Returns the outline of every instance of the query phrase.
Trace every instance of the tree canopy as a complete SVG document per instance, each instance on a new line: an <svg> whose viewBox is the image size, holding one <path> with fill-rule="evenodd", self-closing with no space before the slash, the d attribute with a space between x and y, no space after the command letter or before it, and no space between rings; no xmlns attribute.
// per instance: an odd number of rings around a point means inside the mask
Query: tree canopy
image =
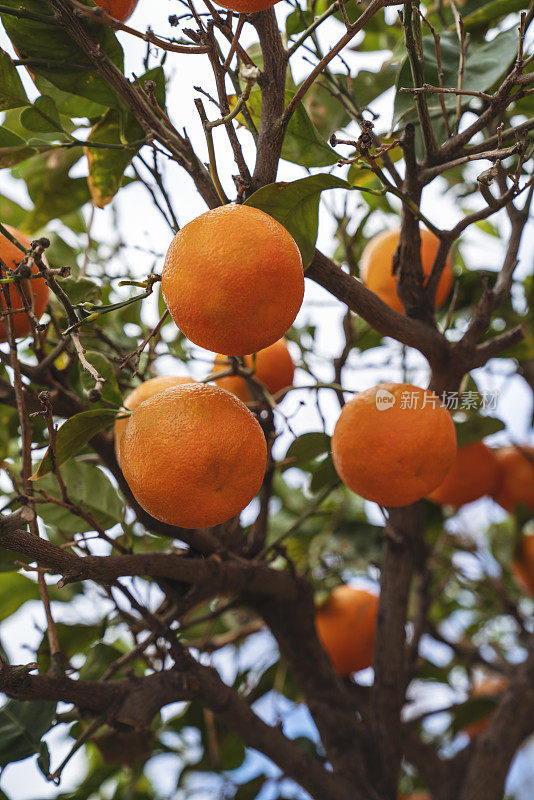
<svg viewBox="0 0 534 800"><path fill-rule="evenodd" d="M0 259L0 622L39 619L38 643L28 629L29 658L17 664L8 637L0 642L0 768L32 758L62 800L220 797L225 800L399 800L420 791L433 800L503 800L510 764L534 731L534 684L532 504L523 496L500 513L488 497L472 512L425 499L396 509L371 504L341 483L332 459L332 423L356 392L385 380L429 387L453 415L459 448L479 442L516 446L528 474L534 451L505 424L504 386L520 387L517 416L532 402L534 371L532 232L534 96L533 9L513 0L471 0L424 5L394 0L288 0L256 13L233 13L207 0L140 1L131 20L122 23L89 0L1 0L2 46L0 50L0 233L18 250L19 268ZM298 245L311 301L285 336L298 371L294 386L272 393L254 377L257 360L230 359L225 374L241 376L250 392L248 404L264 431L270 455L260 492L245 513L213 528L181 529L151 516L136 500L118 464L112 429L131 391L157 374L174 374L211 382L214 354L196 347L174 324L160 292L162 265L171 238L191 218L190 191L206 210L235 201L267 212L288 230ZM314 623L316 610L342 582L379 592L372 671L340 677L321 644ZM376 233L400 229L389 268L400 305L398 311L365 284L362 255ZM166 230L144 247L129 240L124 217ZM431 231L438 245L424 274L420 233ZM451 264L455 275L444 303L436 310L436 291ZM42 318L31 305L32 286L51 292ZM73 758L78 761L77 785L65 789L60 779ZM184 102L176 90L187 74L198 83ZM25 337L14 330L21 312L29 322ZM13 297L23 297L23 312L13 310Z"/></svg>

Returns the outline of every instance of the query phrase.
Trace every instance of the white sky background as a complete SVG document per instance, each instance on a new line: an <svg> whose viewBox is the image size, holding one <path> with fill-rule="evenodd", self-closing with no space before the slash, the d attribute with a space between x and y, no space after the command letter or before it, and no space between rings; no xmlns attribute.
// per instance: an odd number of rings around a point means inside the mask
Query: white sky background
<svg viewBox="0 0 534 800"><path fill-rule="evenodd" d="M152 204L151 198L142 186L132 185L120 193L114 209L97 210L93 231L96 239L109 242L119 235L128 245L123 256L138 276L144 278L154 267L159 271L171 237L169 228ZM201 158L207 158L203 133L193 101L195 84L215 93L213 79L207 57L169 54L166 65L167 74L171 76L167 103L170 117L179 129L185 126ZM494 437L495 442L527 439L533 398L521 378L513 377L514 365L496 360L489 368L474 375L482 389L499 392L498 414L507 422L507 432ZM344 308L338 301L312 282L306 281L306 298L296 324L311 322L318 326L316 361L319 373L327 381L332 379L331 358L339 353L342 345L341 324ZM32 761L8 767L0 781L0 785L13 800L54 797L75 783L79 776L81 763L79 756L67 770L60 790L45 782ZM39 604L33 602L0 626L0 635L15 663L25 663L32 656L23 645L34 645L40 640L43 617ZM391 366L384 366L377 350L361 354L353 351L344 374L344 384L349 389L357 390L369 387L381 380L401 380L400 357ZM170 161L164 171L167 187L181 226L206 209L187 174ZM465 237L462 253L469 266L495 270L501 266L504 250L502 242L477 231ZM184 7L174 0L140 0L139 7L129 23L141 31L150 25L157 34L173 35L167 20L169 13L181 14ZM313 393L295 392L284 403L281 410L291 418L291 428L296 434L322 428ZM425 191L423 210L437 225L451 227L463 216L451 198L440 194L443 187L436 184ZM477 536L489 519L502 519L502 513L491 501L481 501L461 511L454 526ZM214 130L220 178L228 195L233 197L234 187L231 175L237 171L223 127ZM120 33L126 56L126 74L142 74L145 44ZM353 77L359 68L369 69L380 65L385 55L347 52L343 55L351 66ZM328 433L332 432L339 410L332 392L323 389L320 393L321 410L326 419ZM0 191L25 205L28 201L23 185L12 181L5 171L0 176ZM320 223L319 244L328 255L332 253L333 221L323 207ZM378 131L386 131L390 122L393 96L391 91L371 107L382 116L375 126ZM519 274L526 275L532 270L534 250L531 223L522 247ZM336 22L329 22L320 29L320 38L325 51L338 40L343 28ZM281 161L278 180L293 180L308 174L303 168ZM413 354L412 383L424 385L427 379L425 361ZM197 378L207 374L212 355L197 349L199 360L191 366ZM252 138L245 130L239 134L249 167L253 168L254 148ZM159 370L164 373L185 372L184 365L160 358ZM82 601L77 608L87 623L94 619L94 607L89 601ZM58 763L66 751L53 735L51 751L54 765ZM292 60L293 76L298 83L309 68L302 61ZM156 296L145 302L145 318L149 322L156 320ZM341 208L344 193L335 191L324 194L327 204ZM279 454L284 452L292 437L286 427L277 444ZM518 791L517 800L532 800L534 789L531 784ZM257 40L252 26L245 26L242 42L247 45ZM169 771L159 768L162 791L170 790ZM283 21L290 8L279 3L276 14ZM350 200L354 207L356 225L358 218L358 196L354 191ZM0 46L11 51L9 42L0 29ZM208 117L215 118L218 111L205 100ZM296 383L309 385L309 377L301 372ZM519 768L514 787L525 779L524 771ZM392 342L390 350L400 355L400 345ZM443 700L433 695L430 704L439 706ZM76 174L86 174L83 161L76 169ZM371 515L380 520L372 504L368 504ZM120 274L120 264L114 264L113 275ZM294 415L302 398L307 404ZM379 217L375 215L372 222L379 230ZM482 162L477 172L490 165Z"/></svg>

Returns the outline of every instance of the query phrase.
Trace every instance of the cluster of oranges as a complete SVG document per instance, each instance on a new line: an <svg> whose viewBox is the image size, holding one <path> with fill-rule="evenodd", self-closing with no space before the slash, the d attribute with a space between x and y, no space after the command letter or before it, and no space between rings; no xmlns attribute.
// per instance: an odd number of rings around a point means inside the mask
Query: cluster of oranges
<svg viewBox="0 0 534 800"><path fill-rule="evenodd" d="M133 391L123 404L131 416L117 419L115 427L116 455L133 494L142 507L159 520L182 527L195 528L217 525L239 513L256 495L265 474L267 447L261 426L245 404L255 399L255 388L268 392L274 399L293 383L294 366L284 336L301 306L304 289L303 267L298 247L286 229L267 214L251 207L232 204L207 212L189 223L174 238L167 253L162 276L163 296L173 319L190 340L214 353L212 383L200 383L189 377L168 376L150 379ZM339 476L348 487L364 498L386 506L403 506L425 497L439 504L459 507L489 493L509 512L522 502L534 508L534 447L508 447L495 451L480 442L457 448L453 418L432 392L407 384L384 383L360 393L344 406L332 436L332 456ZM317 612L317 631L338 672L344 676L371 665L377 604L376 595L341 585ZM399 233L394 231L372 239L362 258L362 278L389 305L400 310L391 264ZM19 291L33 298L34 313L39 317L47 304L49 290L40 278L9 287L16 337L30 332ZM522 541L512 568L518 584L534 594L534 536ZM422 231L422 264L426 277L438 247L434 236ZM21 251L4 237L0 238L0 257L11 268L21 261ZM441 303L452 285L452 268L447 263L436 299ZM9 230L26 248L31 243L19 231ZM237 357L242 357L240 374L233 374Z"/></svg>

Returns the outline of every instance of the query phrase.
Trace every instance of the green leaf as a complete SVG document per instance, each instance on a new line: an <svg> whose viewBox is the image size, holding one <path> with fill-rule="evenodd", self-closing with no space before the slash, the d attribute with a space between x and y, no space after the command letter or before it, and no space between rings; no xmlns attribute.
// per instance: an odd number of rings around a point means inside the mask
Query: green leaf
<svg viewBox="0 0 534 800"><path fill-rule="evenodd" d="M466 30L471 31L485 26L491 23L495 24L498 19L512 13L520 11L524 9L524 0L492 0L480 8L463 16L464 26Z"/></svg>
<svg viewBox="0 0 534 800"><path fill-rule="evenodd" d="M49 81L42 75L34 74L33 79L35 84L42 95L47 95L53 98L60 114L70 118L86 118L91 119L101 117L107 110L106 106L75 94L62 91Z"/></svg>
<svg viewBox="0 0 534 800"><path fill-rule="evenodd" d="M88 182L94 204L101 209L110 202L121 187L125 170L139 150L145 140L145 133L134 115L129 112L120 113L111 108L93 128L87 140L92 143L115 145L111 148L86 147L85 151L89 166ZM151 80L155 85L154 95L160 107L165 110L166 101L165 92L165 75L161 66L146 72L139 80L141 87Z"/></svg>
<svg viewBox="0 0 534 800"><path fill-rule="evenodd" d="M103 354L95 351L86 351L86 358L89 363L96 368L99 373L106 381L102 390L102 398L110 403L118 406L122 406L122 396L112 364ZM88 393L94 386L94 380L87 371L81 368L81 384Z"/></svg>
<svg viewBox="0 0 534 800"><path fill-rule="evenodd" d="M492 417L473 414L465 421L459 422L455 422L458 446L465 446L480 441L486 437L505 429L505 424L499 419Z"/></svg>
<svg viewBox="0 0 534 800"><path fill-rule="evenodd" d="M0 169L11 167L29 158L36 151L29 147L24 139L9 130L5 126L0 128Z"/></svg>
<svg viewBox="0 0 534 800"><path fill-rule="evenodd" d="M233 800L256 800L261 790L265 783L266 779L265 775L260 775L240 785L236 794L234 795Z"/></svg>
<svg viewBox="0 0 534 800"><path fill-rule="evenodd" d="M339 158L338 154L331 148L320 134L312 122L303 104L301 102L292 116L287 129L282 148L282 158L286 160L308 168L313 167L321 167L335 164Z"/></svg>
<svg viewBox="0 0 534 800"><path fill-rule="evenodd" d="M29 214L24 223L24 230L30 234L46 225L50 220L61 217L78 209L91 199L85 178L71 178L69 174L71 169L79 160L83 153L82 147L66 150L53 149L37 155L18 166L13 175L24 180L35 209Z"/></svg>
<svg viewBox="0 0 534 800"><path fill-rule="evenodd" d="M124 511L124 503L117 491L105 473L95 465L74 460L70 460L61 467L61 474L68 488L71 501L82 508L91 515L99 526L107 531L123 518ZM89 522L82 519L61 506L52 503L38 504L38 514L47 526L70 536L76 533L83 533L94 530L94 526ZM61 493L55 476L49 473L39 480L36 489L44 491L55 498L61 500Z"/></svg>
<svg viewBox="0 0 534 800"><path fill-rule="evenodd" d="M322 191L337 188L351 188L347 181L326 173L303 178L289 183L282 182L270 184L257 190L245 203L260 209L269 214L276 219L291 233L298 245L302 256L303 263L306 267L313 257L318 230L319 206Z"/></svg>
<svg viewBox="0 0 534 800"><path fill-rule="evenodd" d="M320 432L309 432L297 437L291 444L286 452L285 459L292 459L292 463L288 465L288 468L314 459L322 455L329 454L331 448L330 437L324 433Z"/></svg>
<svg viewBox="0 0 534 800"><path fill-rule="evenodd" d="M0 111L4 111L9 109L27 105L29 101L16 68L10 56L0 48Z"/></svg>
<svg viewBox="0 0 534 800"><path fill-rule="evenodd" d="M105 629L104 624L90 625L79 624L75 625L70 625L63 623L56 623L58 638L61 648L61 653L65 659L65 668L67 665L68 660L77 654L85 652L95 640L99 639L104 635ZM50 648L48 634L45 632L37 650L37 661L40 673L44 674L50 669Z"/></svg>
<svg viewBox="0 0 534 800"><path fill-rule="evenodd" d="M79 674L81 680L99 680L109 666L124 654L123 652L113 645L102 642L97 642L88 648L85 662Z"/></svg>
<svg viewBox="0 0 534 800"><path fill-rule="evenodd" d="M97 76L93 64L59 23L54 21L52 9L40 0L24 0L24 8L42 17L48 17L50 21L38 21L31 19L18 19L6 13L0 15L5 29L19 57L28 62L27 66L30 72L44 77L51 83L65 92L81 96L108 107L121 107L121 102L117 94L102 80ZM123 54L121 46L111 28L89 19L84 19L83 24L89 36L120 70L123 71ZM5 0L2 5L12 9L19 9L21 0Z"/></svg>
<svg viewBox="0 0 534 800"><path fill-rule="evenodd" d="M13 572L5 572L1 574L0 587L0 621L6 619L21 608L24 603L30 600L39 600L39 592L37 584L33 581L21 574Z"/></svg>
<svg viewBox="0 0 534 800"><path fill-rule="evenodd" d="M312 122L303 104L301 102L292 116L287 128L282 148L282 158L308 168L334 165L338 159L338 155L326 142ZM261 91L256 87L251 93L247 106L254 124L259 128L261 119ZM285 95L286 105L291 101L295 94L294 90L286 89ZM241 113L237 118L240 124L246 125L246 121ZM231 107L235 106L236 101L235 94L229 98Z"/></svg>
<svg viewBox="0 0 534 800"><path fill-rule="evenodd" d="M42 132L63 132L63 128L56 105L53 99L46 94L37 98L33 105L23 110L20 119L22 125L29 131Z"/></svg>
<svg viewBox="0 0 534 800"><path fill-rule="evenodd" d="M84 277L76 278L72 277L61 279L61 287L65 292L74 306L85 301L95 302L100 299L100 288L95 282L88 278Z"/></svg>
<svg viewBox="0 0 534 800"><path fill-rule="evenodd" d="M117 110L110 109L91 131L88 141L94 143L114 145L110 148L85 147L89 168L88 184L94 204L99 208L103 208L110 202L121 187L124 171L141 147L145 137L142 129L133 116L129 115L126 119Z"/></svg>
<svg viewBox="0 0 534 800"><path fill-rule="evenodd" d="M2 223L11 225L16 228L20 228L21 224L28 213L28 210L24 208L14 201L4 195L0 195L0 204L2 219Z"/></svg>
<svg viewBox="0 0 534 800"><path fill-rule="evenodd" d="M31 701L22 702L10 699L0 710L0 766L4 768L7 764L23 760L40 752L40 739L50 729L56 710L56 703L44 701L35 702Z"/></svg>
<svg viewBox="0 0 534 800"><path fill-rule="evenodd" d="M478 43L471 42L467 55L463 83L463 89L479 91L489 90L500 78L516 55L518 42L517 30L515 27L499 34L489 42ZM396 81L397 91L395 99L393 125L397 125L401 120L405 122L418 120L413 97L409 92L399 92L399 88L406 88L414 86L409 63L407 57L402 64ZM460 52L460 47L456 33L446 31L441 33L441 53L445 87L453 87L457 85L457 77ZM439 79L434 41L433 36L424 36L423 41L424 67L424 82L434 86L439 86ZM441 107L439 98L437 94L426 97L432 117L441 117ZM446 108L452 111L456 108L456 96L445 94L444 99ZM438 144L443 140L444 127L441 121L435 131L438 135Z"/></svg>
<svg viewBox="0 0 534 800"><path fill-rule="evenodd" d="M48 779L50 772L50 766L51 762L50 753L47 745L45 741L41 741L38 753L38 757L37 762L39 768L43 775Z"/></svg>
<svg viewBox="0 0 534 800"><path fill-rule="evenodd" d="M59 429L56 439L56 464L60 466L79 452L97 433L106 428L113 422L118 412L113 410L103 409L94 409L77 414L67 420ZM53 466L49 448L39 465L31 480L37 480L52 470Z"/></svg>
<svg viewBox="0 0 534 800"><path fill-rule="evenodd" d="M309 489L313 494L317 494L327 487L335 484L339 479L332 458L329 454L326 458L320 460L313 469L312 473L312 477L309 485Z"/></svg>

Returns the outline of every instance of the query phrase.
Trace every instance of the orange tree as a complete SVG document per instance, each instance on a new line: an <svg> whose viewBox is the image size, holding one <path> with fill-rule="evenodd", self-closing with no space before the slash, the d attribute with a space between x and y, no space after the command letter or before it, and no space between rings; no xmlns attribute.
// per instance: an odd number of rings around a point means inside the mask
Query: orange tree
<svg viewBox="0 0 534 800"><path fill-rule="evenodd" d="M6 637L0 659L0 764L36 758L44 778L58 783L70 758L78 757L78 786L58 798L161 798L157 759L174 757L175 797L194 797L202 790L225 799L311 797L320 800L390 800L414 794L439 800L501 800L512 758L534 731L534 654L528 528L532 510L532 450L502 433L513 454L496 460L506 486L507 512L476 519L477 535L460 536L455 509L422 499L455 461L450 432L444 460L429 416L418 448L418 425L405 426L389 389L379 389L371 416L347 413L337 457L355 487L379 484L385 498L431 474L413 505L391 508L368 505L337 478L328 433L317 425L293 438L289 409L328 396L329 428L352 394L371 360L379 380L406 380L414 357L422 389L430 388L454 415L459 446L470 445L505 428L496 416L481 412L478 382L497 364L534 386L534 349L528 313L532 251L523 241L533 195L531 11L512 0L435 4L379 0L237 5L235 14L210 2L138 3L119 3L84 0L1 0L0 17L6 34L0 57L0 162L6 181L0 200L1 339L0 354L1 619L6 619L34 599L42 610L41 640L24 664L12 659L13 643ZM250 235L251 213L220 237L192 236L178 285L163 275L169 311L193 330L208 299L219 328L269 347L285 332L305 390L285 387L272 396L243 343L221 366L218 342L207 355L183 336L160 299L160 322L153 311L167 245L191 214L174 183L193 185L208 210L234 202L266 212L286 229L288 263L298 276L298 245L307 282L320 285L343 312L342 344L329 369L317 369L316 319L289 328L301 298L284 260L247 282L240 273L273 254ZM236 400L222 404L267 440L267 465L258 496L246 514L203 529L180 528L149 515L137 482L124 478L117 458L126 459L129 477L143 458L160 518L186 500L196 520L204 516L179 468L209 480L210 471L230 450L222 428L212 442L208 421L180 439L172 427L185 396L222 396L185 383L127 400L131 391L163 370L208 383L215 352L219 379L233 375L246 383L249 411ZM161 213L170 233L144 253L144 274L130 272L122 243L103 242L91 222L128 205L132 184L147 189L140 214L149 221ZM203 62L213 73L186 104L169 102L173 85ZM419 713L406 706L428 682L450 700ZM360 578L380 584L377 612L361 592L338 589ZM147 46L143 69L124 70L124 54L140 40ZM470 468L456 478L469 500L500 488L469 486ZM465 241L480 242L485 269L464 262ZM285 721L300 706L310 713L298 737ZM334 236L317 250L319 206ZM369 239L386 228L397 232L383 249L378 241L360 258ZM66 739L66 759L47 747L50 730ZM135 27L144 7L154 8L149 28ZM241 477L251 455L243 437L244 459L231 465ZM326 190L336 190L337 207L319 203ZM371 663L373 680L349 672ZM178 440L189 442L174 464L171 456ZM117 417L122 425L120 449L112 437ZM252 474L241 507L257 487ZM187 135L195 117L202 136ZM317 619L315 608L335 590Z"/></svg>

